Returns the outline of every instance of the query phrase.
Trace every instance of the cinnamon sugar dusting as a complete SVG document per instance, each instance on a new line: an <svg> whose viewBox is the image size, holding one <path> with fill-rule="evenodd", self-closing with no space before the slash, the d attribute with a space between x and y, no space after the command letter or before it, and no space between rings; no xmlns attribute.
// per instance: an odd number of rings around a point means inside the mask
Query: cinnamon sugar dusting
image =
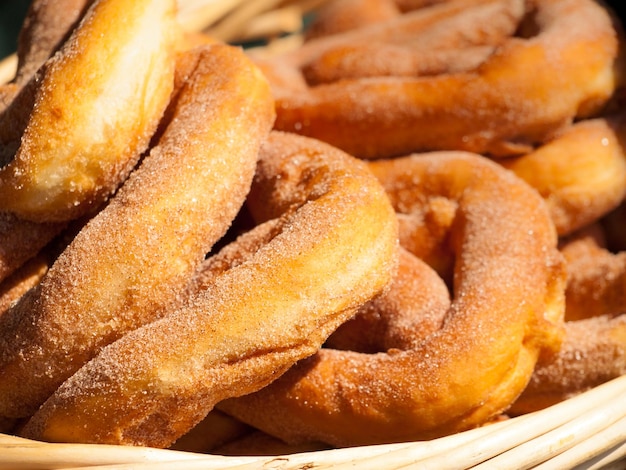
<svg viewBox="0 0 626 470"><path fill-rule="evenodd" d="M622 211L604 218L626 195L625 117L619 111L624 63L619 25L603 5L591 0L337 1L319 9L301 45L288 51L243 49L176 27L174 0L137 0L130 7L119 0L66 0L63 15L46 0L35 0L21 34L17 76L0 91L0 431L46 441L170 447L216 409L243 426L290 445L331 448L434 439L481 426L499 418L540 410L626 373L626 255L623 251ZM114 21L123 5L125 21Z"/></svg>
<svg viewBox="0 0 626 470"><path fill-rule="evenodd" d="M295 136L274 133L261 150L259 170L249 198L252 214L257 207L273 206L286 208L276 221L262 225L216 255L217 261L208 260L200 274L201 280L188 286L188 299L161 319L134 330L110 345L57 390L25 427L24 435L64 440L64 430L54 424L60 415L70 428L85 427L85 436L95 436L99 442L117 442L165 446L198 421L220 400L252 392L266 385L298 360L314 353L330 333L353 314L357 307L381 291L390 279L397 245L397 227L392 209L382 189L362 163L330 147ZM127 417L114 423L95 418L113 413ZM168 425L163 429L159 416L169 415ZM240 244L244 247L241 253L230 252ZM272 191L258 191L270 184Z"/></svg>
<svg viewBox="0 0 626 470"><path fill-rule="evenodd" d="M178 97L173 117L159 141L108 205L83 228L59 257L36 290L0 318L3 334L2 365L7 371L0 382L0 414L28 416L66 379L102 348L130 331L163 315L177 299L190 277L212 246L225 232L246 197L255 169L259 145L271 126L273 113L268 87L242 53L225 45L189 52L198 55L197 67ZM209 91L200 94L198 87ZM240 137L233 140L235 131Z"/></svg>
<svg viewBox="0 0 626 470"><path fill-rule="evenodd" d="M369 167L385 188L393 204L401 204L406 217L414 216L416 225L444 219L450 234L442 237L453 251L455 260L450 303L446 287L439 279L438 295L442 303L437 307L435 323L420 333L414 326L404 333L402 321L377 308L376 304L393 298L393 291L404 286L394 284L350 322L341 327L322 350L255 394L227 401L219 407L246 422L288 441L320 441L337 446L355 445L437 437L471 426L473 412L477 421L492 413L496 415L510 405L511 390L523 391L535 362L517 361L518 357L557 349L563 308L562 297L552 295L551 283L564 283L563 271L555 271L552 266L558 258L554 228L539 196L509 172L477 155L450 151L372 162ZM424 217L424 211L431 211L439 206L448 214L441 217ZM356 328L375 328L372 337L359 337ZM289 410L288 419L281 419L281 410ZM405 310L408 306L395 306L391 300L390 306ZM345 350L352 347L369 354ZM536 341L536 336L553 340ZM437 204L430 204L434 198L441 198ZM454 201L449 204L442 203L444 198Z"/></svg>

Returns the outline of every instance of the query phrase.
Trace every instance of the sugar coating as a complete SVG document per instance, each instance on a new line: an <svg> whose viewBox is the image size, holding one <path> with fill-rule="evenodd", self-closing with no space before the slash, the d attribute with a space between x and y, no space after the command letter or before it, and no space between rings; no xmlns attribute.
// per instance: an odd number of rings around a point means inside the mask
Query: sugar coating
<svg viewBox="0 0 626 470"><path fill-rule="evenodd" d="M522 24L531 23L531 34L511 37L503 41L485 61L471 71L423 77L386 76L340 80L311 87L292 89L282 79L273 84L277 103L277 128L315 137L363 158L377 158L395 156L421 151L460 149L499 157L523 154L569 124L577 117L585 117L601 109L610 98L617 78L614 65L618 54L618 36L608 12L599 4L585 0L562 0L553 2L536 2L536 9L528 10ZM279 66L299 69L298 60L288 55L274 59ZM316 52L303 58L301 63L307 63L315 58ZM337 41L338 35L311 41ZM303 48L305 52L315 49L312 45ZM373 37L366 42L375 43L377 38ZM517 2L518 6L524 8L524 2Z"/></svg>
<svg viewBox="0 0 626 470"><path fill-rule="evenodd" d="M246 197L254 174L259 146L273 123L273 108L268 86L242 52L235 48L214 46L188 53L179 65L179 71L192 73L176 96L169 123L157 143L107 206L88 222L58 258L40 284L0 318L0 416L25 417L33 413L60 384L105 346L129 331L164 315L172 303L176 303L193 273L216 241L225 233Z"/></svg>
<svg viewBox="0 0 626 470"><path fill-rule="evenodd" d="M556 351L561 344L565 273L557 245L556 232L541 197L512 173L481 156L464 152L434 152L427 154L371 162L368 166L382 184L394 207L418 225L436 221L435 230L413 230L420 233L445 229L448 235L439 237L452 252L454 263L450 282L451 302L438 311L436 324L416 340L367 353L326 348L304 360L267 387L253 394L229 400L219 405L220 409L287 442L322 442L335 446L346 446L428 439L464 430L483 423L507 408L528 383L539 355ZM440 217L424 216L436 207L445 211ZM454 201L445 205L441 199Z"/></svg>
<svg viewBox="0 0 626 470"><path fill-rule="evenodd" d="M127 334L105 348L57 389L23 429L24 435L49 440L136 444L166 447L203 418L220 400L253 392L271 382L299 360L314 353L337 326L352 316L358 307L379 293L389 282L396 265L397 225L394 212L383 189L363 163L319 142L292 135L273 133L261 149L257 172L247 200L259 221L271 213L269 220L216 255L218 259L203 266L199 280L189 287L187 300L162 318ZM231 250L242 244L239 254ZM257 215L255 207L266 209Z"/></svg>

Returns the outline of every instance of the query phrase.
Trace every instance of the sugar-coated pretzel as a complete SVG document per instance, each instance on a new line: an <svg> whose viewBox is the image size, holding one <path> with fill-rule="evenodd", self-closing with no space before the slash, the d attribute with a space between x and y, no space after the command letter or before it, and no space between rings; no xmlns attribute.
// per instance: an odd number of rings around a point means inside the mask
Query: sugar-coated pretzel
<svg viewBox="0 0 626 470"><path fill-rule="evenodd" d="M478 155L451 152L378 161L368 165L385 187L396 211L412 218L416 228L428 222L428 212L438 206L452 209L452 219L446 240L455 258L452 302L441 328L404 350L390 349L387 353L363 354L324 349L312 358L299 362L295 367L259 392L222 403L219 408L239 419L288 442L319 441L338 446L356 445L431 438L467 429L485 422L507 409L527 384L539 355L558 350L562 334L563 296L565 273L561 257L556 247L556 233L543 201L534 190L506 170Z"/></svg>
<svg viewBox="0 0 626 470"><path fill-rule="evenodd" d="M0 169L0 210L13 213L22 218L39 222L50 221L65 221L83 215L103 203L126 176L146 149L167 104L172 90L176 48L179 43L179 30L175 15L176 3L172 0L143 0L130 3L119 0L97 0L90 8L59 51L46 61L37 74L19 93L23 96L34 92L25 127L20 136L19 146L12 160ZM0 119L4 124L14 113L24 116L22 100L17 98L4 112L9 118ZM124 21L113 20L123 14Z"/></svg>
<svg viewBox="0 0 626 470"><path fill-rule="evenodd" d="M567 235L596 221L617 207L626 196L626 154L624 150L626 143L626 115L621 115L582 120L558 133L553 139L524 156L498 161L504 166L514 172L537 190L546 200L559 235Z"/></svg>
<svg viewBox="0 0 626 470"><path fill-rule="evenodd" d="M403 155L415 151L460 149L496 156L506 156L526 153L577 118L590 116L603 108L616 88L623 66L619 58L619 38L610 13L594 0L537 0L518 3L529 7L518 33L498 46L485 62L472 71L417 78L394 77L344 80L317 86L285 84L286 80L275 80L274 91L277 101L277 128L315 137L363 158ZM273 59L280 76L286 68L296 77L298 65L294 66L289 55ZM311 41L292 54L303 54L317 41Z"/></svg>
<svg viewBox="0 0 626 470"><path fill-rule="evenodd" d="M626 298L625 294L626 278L626 252L613 253L604 247L603 235L596 224L585 228L563 241L561 249L567 262L568 282L566 291L565 334L563 345L557 353L538 364L528 386L510 410L513 415L540 410L590 389L626 373Z"/></svg>
<svg viewBox="0 0 626 470"><path fill-rule="evenodd" d="M192 274L216 241L224 234L245 199L254 174L259 147L273 124L274 108L267 82L250 60L237 48L215 44L187 52L178 60L176 89L163 131L157 142L108 205L88 222L57 259L40 284L0 318L0 416L25 417L33 413L61 383L105 345L132 329L161 316L178 297Z"/></svg>
<svg viewBox="0 0 626 470"><path fill-rule="evenodd" d="M381 291L391 279L397 252L397 224L393 210L383 189L363 163L329 146L299 136L274 133L261 149L258 169L249 198L269 220L253 233L265 241L250 258L238 264L226 270L193 296L179 309L156 321L129 333L110 345L63 384L37 412L24 428L23 435L45 440L137 444L162 447L168 445L202 419L219 400L252 392L266 385L299 360L314 353L333 330L352 315L358 307Z"/></svg>

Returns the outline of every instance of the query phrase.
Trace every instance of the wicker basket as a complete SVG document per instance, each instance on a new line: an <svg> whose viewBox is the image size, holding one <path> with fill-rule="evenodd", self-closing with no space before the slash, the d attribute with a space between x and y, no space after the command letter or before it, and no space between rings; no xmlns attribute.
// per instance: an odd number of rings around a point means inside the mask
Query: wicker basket
<svg viewBox="0 0 626 470"><path fill-rule="evenodd" d="M129 470L186 469L324 469L331 468L335 470L351 468L385 470L412 468L427 469L523 469L530 468L553 469L626 469L626 375L575 397L544 410L435 440L340 449L272 456L229 457L176 451L131 447L79 444L53 444L37 442L11 436L0 435L0 469L74 469L85 468Z"/></svg>
<svg viewBox="0 0 626 470"><path fill-rule="evenodd" d="M469 431L430 441L392 444L267 456L251 456L233 457L148 448L79 444L50 444L0 434L0 469L191 469L345 469L350 468L386 470L406 468L433 469L521 469L530 468L553 469L626 469L626 375L542 411L502 421ZM305 16L326 0L180 0L180 22L190 31L206 30L215 37L227 41L245 43L262 39L264 53L279 50L297 45ZM0 62L0 84L12 79L17 60L13 55Z"/></svg>

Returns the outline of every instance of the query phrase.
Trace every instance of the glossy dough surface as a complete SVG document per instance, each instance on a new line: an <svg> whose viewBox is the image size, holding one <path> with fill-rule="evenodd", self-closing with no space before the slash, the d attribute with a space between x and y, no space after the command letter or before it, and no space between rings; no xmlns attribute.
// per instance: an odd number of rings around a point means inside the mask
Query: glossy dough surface
<svg viewBox="0 0 626 470"><path fill-rule="evenodd" d="M27 123L13 159L0 170L0 208L22 218L39 222L50 221L65 221L83 215L103 202L128 174L148 145L172 93L175 57L179 30L175 20L175 2L168 0L144 0L130 3L119 0L100 0L93 4L60 51L45 62L36 78L37 84L24 85L23 94L33 85L36 89ZM20 100L16 98L5 114L12 115L11 107L20 105ZM124 14L125 21L113 20L119 14Z"/></svg>
<svg viewBox="0 0 626 470"><path fill-rule="evenodd" d="M619 114L598 118L581 120L558 133L555 137L524 156L498 161L505 167L511 170L537 190L545 199L558 232L562 236L568 235L596 221L614 209L623 201L626 194L626 154L624 150L626 142L626 115Z"/></svg>

